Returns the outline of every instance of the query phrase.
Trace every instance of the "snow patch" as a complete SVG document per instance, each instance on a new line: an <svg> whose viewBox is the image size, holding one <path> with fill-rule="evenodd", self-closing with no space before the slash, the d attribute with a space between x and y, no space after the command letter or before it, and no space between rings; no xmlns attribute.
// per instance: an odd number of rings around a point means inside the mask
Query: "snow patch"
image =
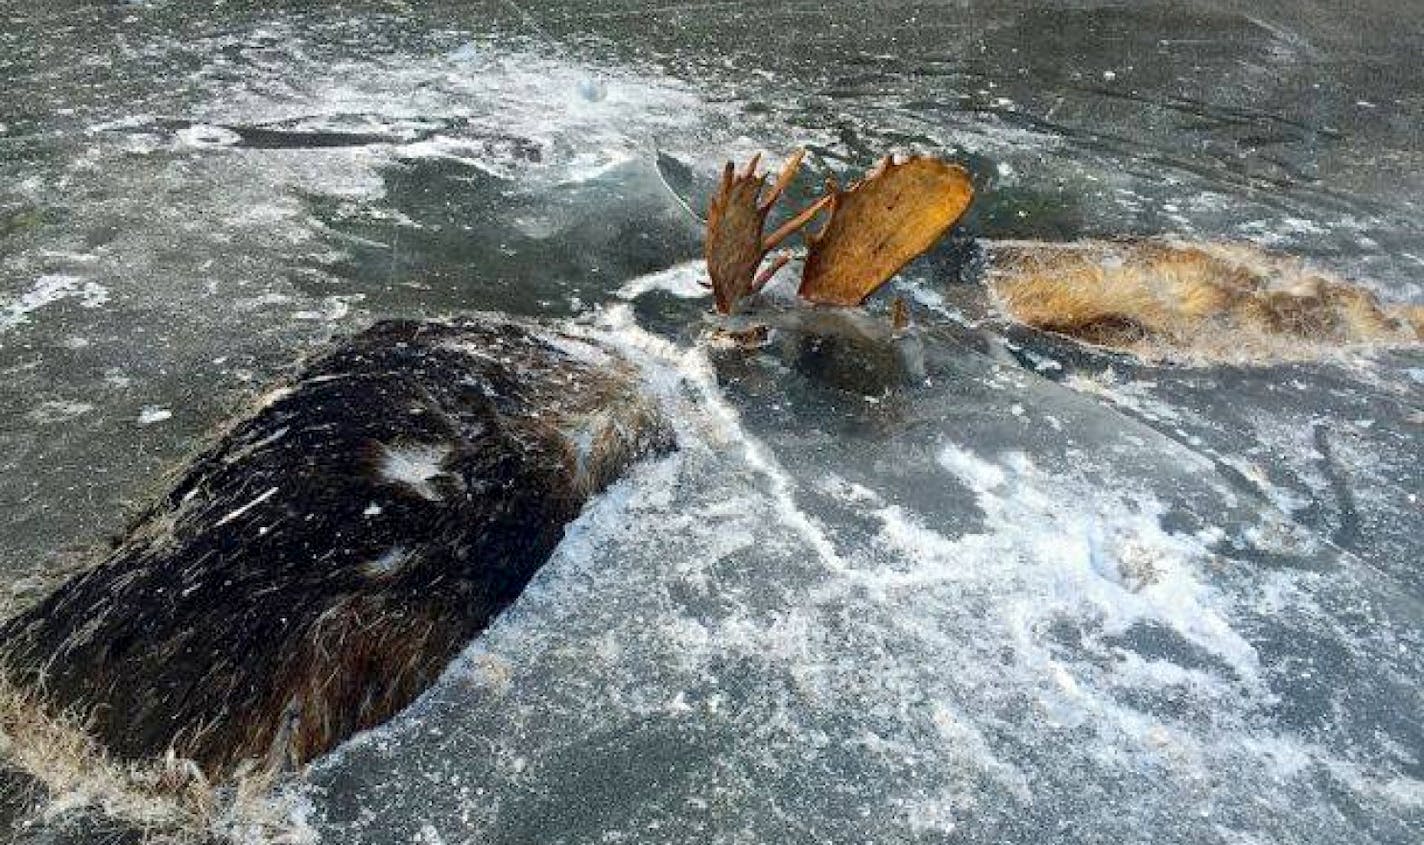
<svg viewBox="0 0 1424 845"><path fill-rule="evenodd" d="M64 422L93 411L95 407L92 403L72 400L49 400L41 403L26 414L27 419L38 424L47 424Z"/></svg>
<svg viewBox="0 0 1424 845"><path fill-rule="evenodd" d="M228 147L236 144L241 141L241 136L236 132L223 126L201 123L197 123L179 129L174 135L179 146L204 148L213 147Z"/></svg>
<svg viewBox="0 0 1424 845"><path fill-rule="evenodd" d="M109 290L102 285L73 275L53 274L40 277L27 291L8 303L0 304L0 333L28 321L28 315L46 306L67 298L78 298L84 308L99 308L109 300Z"/></svg>
<svg viewBox="0 0 1424 845"><path fill-rule="evenodd" d="M167 408L159 406L148 405L143 407L137 417L137 424L141 426L146 426L169 420L173 415L171 410Z"/></svg>
<svg viewBox="0 0 1424 845"><path fill-rule="evenodd" d="M951 443L940 452L940 464L974 491L998 553L1040 575L1035 591L1020 601L1026 619L1049 617L1059 612L1094 618L1107 634L1122 634L1141 621L1163 625L1230 665L1238 679L1256 680L1260 672L1256 650L1230 624L1221 609L1224 603L1203 578L1203 568L1212 557L1197 537L1167 533L1161 526L1162 505L1151 495L1128 498L1110 488L1086 489L1047 476L1021 453L1008 454L998 467ZM949 560L963 556L960 544L947 540L939 550L921 543L915 549L919 556ZM888 535L893 541L897 514L884 511ZM1032 624L1024 623L1023 638L1033 639ZM982 549L982 540L969 538L967 545Z"/></svg>
<svg viewBox="0 0 1424 845"><path fill-rule="evenodd" d="M453 452L449 444L416 444L380 445L377 470L381 478L390 483L407 487L426 500L437 501L444 497L432 482L439 477L446 475L443 465Z"/></svg>
<svg viewBox="0 0 1424 845"><path fill-rule="evenodd" d="M994 464L980 458L972 453L953 444L949 444L942 449L939 456L940 463L967 484L971 490L981 494L986 493L1003 485L1007 477L1003 469Z"/></svg>
<svg viewBox="0 0 1424 845"><path fill-rule="evenodd" d="M705 261L698 260L679 264L664 270L636 277L626 282L617 290L615 295L624 300L633 300L652 291L664 291L682 299L695 299L710 296L711 290L703 284L708 278Z"/></svg>

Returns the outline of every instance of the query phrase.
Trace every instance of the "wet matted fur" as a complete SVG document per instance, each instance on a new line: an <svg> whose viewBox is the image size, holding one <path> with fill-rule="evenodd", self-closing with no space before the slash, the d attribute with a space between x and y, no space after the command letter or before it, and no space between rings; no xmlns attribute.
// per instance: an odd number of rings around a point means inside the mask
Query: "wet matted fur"
<svg viewBox="0 0 1424 845"><path fill-rule="evenodd" d="M426 688L460 649L518 596L590 496L615 478L638 456L672 445L655 408L641 396L636 369L598 341L530 324L473 318L448 322L384 321L316 358L290 386L194 461L105 561L0 628L0 648L12 682L37 692L44 707L83 715L97 741L119 759L147 759L172 749L218 779L246 767L274 769L306 762L356 731L381 723Z"/></svg>
<svg viewBox="0 0 1424 845"><path fill-rule="evenodd" d="M1242 244L1192 243L1166 239L1087 241L1068 243L1004 242L991 246L988 283L1000 308L1016 321L1091 343L1128 350L1148 359L1172 359L1184 362L1264 363L1312 358L1343 346L1370 344L1407 345L1424 340L1424 307L1382 304L1369 290L1300 261Z"/></svg>

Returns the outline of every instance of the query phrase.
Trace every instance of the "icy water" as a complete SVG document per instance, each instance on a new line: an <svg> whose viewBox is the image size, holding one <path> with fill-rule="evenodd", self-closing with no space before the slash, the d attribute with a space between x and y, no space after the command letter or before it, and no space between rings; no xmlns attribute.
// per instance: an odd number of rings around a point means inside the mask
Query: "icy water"
<svg viewBox="0 0 1424 845"><path fill-rule="evenodd" d="M1424 20L1410 2L1127 4L1017 2L397 3L0 3L0 598L21 607L86 560L220 423L317 344L380 316L491 310L588 322L630 352L678 425L680 452L642 467L591 506L523 598L410 711L326 758L290 787L293 837L344 843L986 842L1415 843L1424 838L1424 353L1378 352L1262 369L1149 367L1009 327L991 313L976 274L980 240L1155 233L1244 240L1303 255L1397 300L1424 302ZM868 316L786 314L775 344L754 353L708 347L696 217L723 159L810 148L804 192L829 173L852 177L892 148L964 161L981 191L961 230L877 297ZM886 300L906 295L921 329L922 361L899 354L884 329ZM21 841L54 841L75 823L71 813L16 829Z"/></svg>

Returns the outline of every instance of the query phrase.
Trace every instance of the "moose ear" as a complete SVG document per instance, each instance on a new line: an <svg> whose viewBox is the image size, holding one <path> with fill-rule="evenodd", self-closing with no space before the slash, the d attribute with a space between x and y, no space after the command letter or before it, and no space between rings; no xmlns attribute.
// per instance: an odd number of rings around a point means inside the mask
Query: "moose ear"
<svg viewBox="0 0 1424 845"><path fill-rule="evenodd" d="M820 232L811 236L799 292L801 297L819 304L854 306L863 302L911 260L928 250L967 210L975 193L968 173L963 168L930 158L916 157L899 164L886 158L861 181L834 195L831 218Z"/></svg>

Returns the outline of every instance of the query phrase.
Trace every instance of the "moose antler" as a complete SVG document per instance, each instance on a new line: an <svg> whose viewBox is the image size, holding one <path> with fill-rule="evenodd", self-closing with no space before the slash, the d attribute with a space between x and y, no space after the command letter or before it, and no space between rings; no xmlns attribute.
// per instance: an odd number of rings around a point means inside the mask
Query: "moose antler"
<svg viewBox="0 0 1424 845"><path fill-rule="evenodd" d="M833 198L825 196L792 217L769 236L762 237L767 215L796 175L805 154L805 149L798 151L787 160L768 194L760 197L767 176L755 174L761 155L755 155L740 174L731 162L726 163L718 193L710 201L705 254L717 309L721 313L729 313L741 299L760 290L789 259L790 255L782 254L758 274L764 257L792 234L806 225Z"/></svg>
<svg viewBox="0 0 1424 845"><path fill-rule="evenodd" d="M808 253L798 295L815 303L849 306L859 305L907 263L927 250L963 215L975 194L969 174L961 167L925 157L913 157L898 165L887 156L861 180L842 192L830 183L830 219L819 232L808 235Z"/></svg>

